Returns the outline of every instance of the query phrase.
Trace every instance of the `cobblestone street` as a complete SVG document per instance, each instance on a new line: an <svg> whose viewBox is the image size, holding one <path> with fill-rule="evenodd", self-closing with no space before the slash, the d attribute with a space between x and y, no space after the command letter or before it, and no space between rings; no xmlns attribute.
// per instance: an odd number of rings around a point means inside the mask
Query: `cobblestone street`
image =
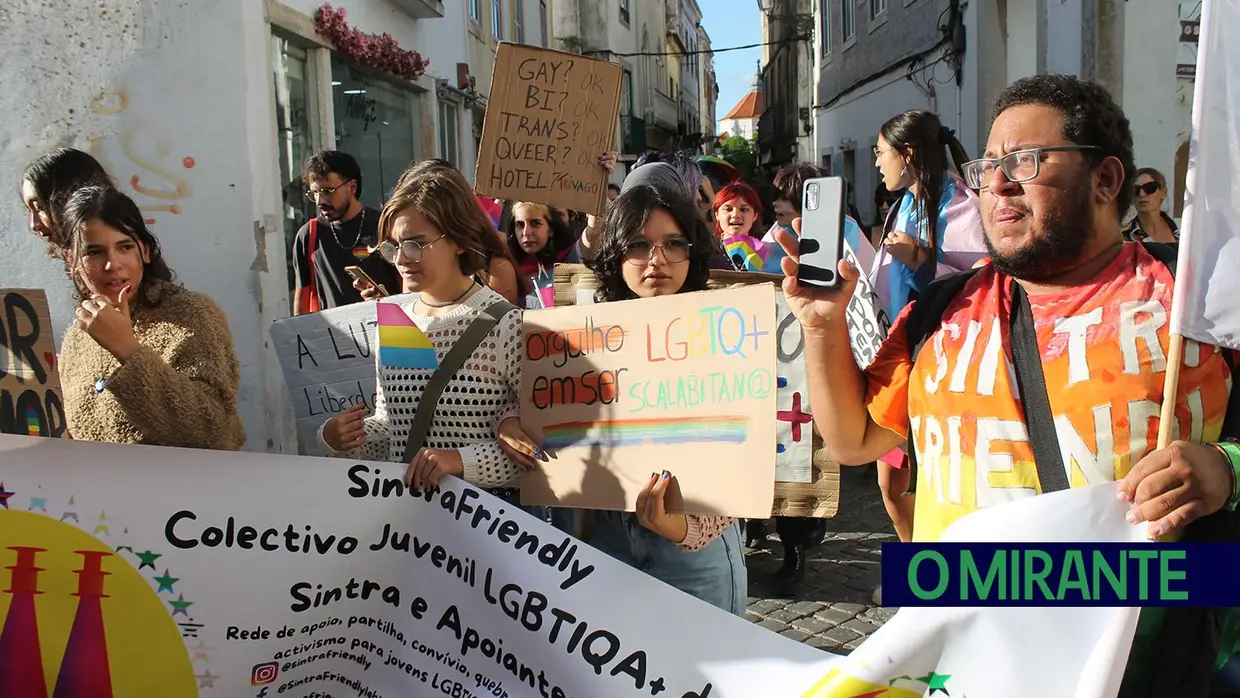
<svg viewBox="0 0 1240 698"><path fill-rule="evenodd" d="M897 540L882 503L877 483L872 468L841 467L840 506L836 517L826 520L827 533L823 542L809 549L807 572L800 593L796 599L775 598L770 594L769 579L782 563L782 547L773 531L762 546L747 551L749 584L748 618L764 627L793 639L837 654L847 654L893 615L896 610L874 606L872 593L880 582L880 544Z"/></svg>

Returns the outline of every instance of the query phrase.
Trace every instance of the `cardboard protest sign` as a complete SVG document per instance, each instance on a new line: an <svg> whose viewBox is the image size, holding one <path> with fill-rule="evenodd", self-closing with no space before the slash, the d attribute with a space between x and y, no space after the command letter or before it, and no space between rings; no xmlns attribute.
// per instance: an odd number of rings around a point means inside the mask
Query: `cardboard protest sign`
<svg viewBox="0 0 1240 698"><path fill-rule="evenodd" d="M0 436L7 508L0 507L0 600L2 687L14 687L20 695L73 695L178 698L198 696L443 696L622 698L656 695L690 698L800 697L843 659L772 632L679 591L455 477L444 477L438 490L423 493L404 488L402 464Z"/></svg>
<svg viewBox="0 0 1240 698"><path fill-rule="evenodd" d="M522 475L522 503L630 511L652 472L667 469L675 473L679 486L669 491L669 510L765 519L771 509L774 488L776 391L775 298L770 284L603 304L561 307L524 313L521 425L535 440L559 454L554 466Z"/></svg>
<svg viewBox="0 0 1240 698"><path fill-rule="evenodd" d="M565 209L601 215L605 209L607 174L598 164L598 156L612 149L619 115L622 68L617 64L543 48L500 42L497 53L476 168L475 187L482 194L503 199L537 202Z"/></svg>
<svg viewBox="0 0 1240 698"><path fill-rule="evenodd" d="M373 412L376 387L375 349L377 329L376 303L358 303L309 314L277 320L271 325L270 334L292 399L296 420L305 452L311 455L322 455L323 451L316 436L320 427L334 415L357 404L364 404ZM403 302L411 299L409 293L385 298L381 302Z"/></svg>
<svg viewBox="0 0 1240 698"><path fill-rule="evenodd" d="M776 422L777 430L777 478L772 515L803 516L830 518L837 513L839 492L839 464L833 460L812 422L806 419L812 414L808 392L805 386L804 341L801 327L783 300L782 292L777 292L776 340L778 375ZM863 274L849 307L849 324L854 353L860 365L868 366L885 336L889 325L872 288ZM585 265L556 265L556 306L592 304L598 281ZM728 288L753 284L780 284L781 276L740 272L712 271L708 288ZM796 440L795 425L801 425L801 436L808 434L810 440L807 449ZM846 257L856 265L856 256L846 247ZM808 470L810 476L807 480L800 474Z"/></svg>
<svg viewBox="0 0 1240 698"><path fill-rule="evenodd" d="M0 433L61 438L67 428L57 367L57 359L49 308L45 292L41 290L17 289L0 289Z"/></svg>

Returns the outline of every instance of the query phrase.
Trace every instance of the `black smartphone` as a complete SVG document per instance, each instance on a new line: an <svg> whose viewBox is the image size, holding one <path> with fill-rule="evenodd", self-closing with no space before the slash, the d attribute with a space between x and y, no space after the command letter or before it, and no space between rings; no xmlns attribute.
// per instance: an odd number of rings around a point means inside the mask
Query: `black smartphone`
<svg viewBox="0 0 1240 698"><path fill-rule="evenodd" d="M820 288L836 288L839 283L838 266L843 254L843 239L846 193L846 181L839 176L810 179L804 183L797 279L799 283Z"/></svg>

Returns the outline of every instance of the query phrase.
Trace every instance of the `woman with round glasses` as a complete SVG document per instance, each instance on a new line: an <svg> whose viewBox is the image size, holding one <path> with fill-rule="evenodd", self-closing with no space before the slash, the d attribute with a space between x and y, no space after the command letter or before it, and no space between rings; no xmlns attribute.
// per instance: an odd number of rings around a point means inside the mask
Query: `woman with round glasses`
<svg viewBox="0 0 1240 698"><path fill-rule="evenodd" d="M589 542L613 557L702 600L744 617L747 592L747 578L739 523L731 517L700 515L668 514L664 508L664 494L674 478L667 464L658 464L636 502L636 513L593 511L594 532ZM672 191L644 185L626 187L612 205L604 224L597 256L588 263L600 283L594 300L606 302L644 298L706 290L714 248L708 228L690 200ZM529 467L537 467L534 457L538 447L527 439L500 439L509 454Z"/></svg>
<svg viewBox="0 0 1240 698"><path fill-rule="evenodd" d="M1165 176L1159 171L1153 168L1142 168L1136 171L1133 205L1135 215L1123 231L1125 239L1136 241L1150 240L1155 242L1174 243L1179 240L1178 227L1173 219L1163 209L1163 204L1167 196L1167 186Z"/></svg>
<svg viewBox="0 0 1240 698"><path fill-rule="evenodd" d="M463 175L452 168L426 167L403 175L379 217L379 254L399 271L403 292L414 296L399 307L431 343L440 362L473 322L503 297L478 282L475 275L486 264L485 240L496 235ZM522 337L522 311L514 306L495 325L444 387L424 445L407 468L406 481L420 491L435 486L444 475L456 475L511 502L518 501L517 479L520 468L498 446L495 430L524 440L517 417ZM401 462L414 415L434 370L423 363L383 362L383 352L376 353L378 384L373 415L366 416L364 404L341 413L326 423L319 435L330 456Z"/></svg>

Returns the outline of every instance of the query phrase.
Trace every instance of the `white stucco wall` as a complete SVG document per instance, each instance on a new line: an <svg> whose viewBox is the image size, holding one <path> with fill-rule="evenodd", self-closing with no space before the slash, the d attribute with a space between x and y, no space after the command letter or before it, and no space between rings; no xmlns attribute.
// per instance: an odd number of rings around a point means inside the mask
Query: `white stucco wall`
<svg viewBox="0 0 1240 698"><path fill-rule="evenodd" d="M22 3L20 13L0 21L0 68L6 88L0 95L0 109L9 116L0 122L0 180L7 195L0 198L0 258L5 259L3 284L47 289L58 341L72 318L71 287L60 268L45 257L42 244L27 231L27 220L15 190L21 171L30 160L58 144L95 151L126 192L148 211L169 263L187 287L210 294L228 315L244 377L239 402L248 433L247 448L263 449L275 429L268 423L264 392L269 364L263 356L262 303L279 304L284 268L264 253L266 238L255 230L255 221L275 212L273 188L252 176L251 148L272 148L269 120L266 139L249 136L251 102L259 92L248 89L262 58L245 46L262 6L237 0L202 0L185 4L114 0L106 5L75 3ZM268 283L263 275L281 277Z"/></svg>
<svg viewBox="0 0 1240 698"><path fill-rule="evenodd" d="M59 145L92 151L149 216L171 267L187 287L210 295L227 314L244 377L238 403L247 429L247 450L278 451L295 449L296 441L284 384L266 332L271 322L289 313L280 202L269 29L263 3L253 0L197 0L187 3L111 0L102 9L99 5L23 3L19 9L0 7L0 107L8 117L0 122L0 180L5 196L0 197L0 285L47 289L58 343L73 316L72 288L60 266L47 258L42 243L29 233L26 213L16 193L19 174L32 159ZM345 1L349 23L368 33L391 32L403 46L415 48L432 60L432 73L455 79L455 63L466 61L462 3L443 3L460 24L445 19L415 20L385 0ZM311 16L319 0L289 0L286 5ZM463 123L461 143L471 143L467 122ZM435 129L434 121L423 120L422 129ZM436 31L420 27L443 21Z"/></svg>
<svg viewBox="0 0 1240 698"><path fill-rule="evenodd" d="M1177 136L1183 129L1178 102L1176 69L1179 28L1178 3L1162 0L1129 0L1124 7L1124 41L1122 106L1132 126L1136 167L1155 167L1166 175L1172 188ZM1182 192L1171 191L1169 198L1182 196Z"/></svg>
<svg viewBox="0 0 1240 698"><path fill-rule="evenodd" d="M758 119L726 119L719 122L717 134L727 133L731 136L740 136L752 140L755 136L757 123Z"/></svg>
<svg viewBox="0 0 1240 698"><path fill-rule="evenodd" d="M842 142L848 141L854 145L854 171L851 176L856 205L866 224L870 223L874 215L873 194L880 181L874 163L872 148L876 143L880 127L889 118L909 109L928 109L938 113L943 124L955 130L968 150L973 135L962 125L956 111L957 97L954 82L947 85L936 84L936 99L932 100L922 90L906 79L902 72L879 80L846 97L831 108L816 112L817 163L821 164L824 158L843 152ZM975 157L977 152L969 151L970 157ZM849 174L840 170L841 177Z"/></svg>

